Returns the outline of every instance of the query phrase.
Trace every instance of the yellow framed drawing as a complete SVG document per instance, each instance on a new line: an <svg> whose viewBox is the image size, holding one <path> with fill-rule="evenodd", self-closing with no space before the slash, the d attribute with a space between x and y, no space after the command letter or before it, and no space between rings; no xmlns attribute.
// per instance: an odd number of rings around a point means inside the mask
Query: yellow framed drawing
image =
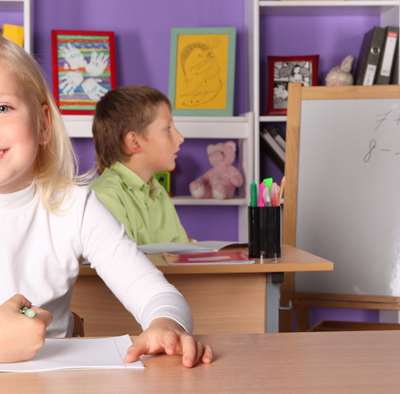
<svg viewBox="0 0 400 394"><path fill-rule="evenodd" d="M171 34L171 47L169 92L173 113L177 115L210 115L229 116L233 115L233 99L235 63L236 31L233 27L219 28L173 28Z"/></svg>

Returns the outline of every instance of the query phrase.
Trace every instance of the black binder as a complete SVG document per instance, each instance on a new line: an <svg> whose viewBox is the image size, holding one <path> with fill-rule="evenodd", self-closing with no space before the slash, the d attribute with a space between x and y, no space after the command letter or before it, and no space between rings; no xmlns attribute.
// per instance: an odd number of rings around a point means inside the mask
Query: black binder
<svg viewBox="0 0 400 394"><path fill-rule="evenodd" d="M367 32L364 36L357 65L357 68L355 82L356 85L373 85L376 79L381 53L384 46L386 33L385 28L377 26Z"/></svg>
<svg viewBox="0 0 400 394"><path fill-rule="evenodd" d="M264 128L264 129L260 131L261 141L265 142L266 143L261 145L264 145L267 149L267 153L273 152L272 153L275 159L278 159L274 161L279 167L282 171L284 169L285 157L285 151L282 147L275 139L268 129Z"/></svg>
<svg viewBox="0 0 400 394"><path fill-rule="evenodd" d="M395 58L396 50L398 44L399 28L394 26L387 26L385 34L385 43L383 53L382 53L378 69L378 72L375 83L378 84L390 84L391 75L393 68Z"/></svg>
<svg viewBox="0 0 400 394"><path fill-rule="evenodd" d="M399 42L398 45L396 47L395 57L392 70L390 83L393 84L399 84ZM399 38L400 40L400 35Z"/></svg>

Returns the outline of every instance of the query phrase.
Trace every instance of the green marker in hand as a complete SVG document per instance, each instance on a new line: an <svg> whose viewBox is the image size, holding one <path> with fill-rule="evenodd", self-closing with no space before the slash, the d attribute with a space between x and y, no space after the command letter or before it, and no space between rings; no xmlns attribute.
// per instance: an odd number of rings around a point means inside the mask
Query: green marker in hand
<svg viewBox="0 0 400 394"><path fill-rule="evenodd" d="M33 310L25 306L20 309L20 313L25 315L27 317L32 318L36 317L37 313Z"/></svg>

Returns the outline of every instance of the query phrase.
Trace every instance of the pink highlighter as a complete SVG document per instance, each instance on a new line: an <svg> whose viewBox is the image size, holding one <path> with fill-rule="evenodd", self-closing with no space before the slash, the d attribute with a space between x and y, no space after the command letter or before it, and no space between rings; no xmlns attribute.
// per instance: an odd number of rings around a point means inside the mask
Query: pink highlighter
<svg viewBox="0 0 400 394"><path fill-rule="evenodd" d="M265 186L263 182L262 181L259 185L258 202L258 207L265 207L265 202L264 198Z"/></svg>

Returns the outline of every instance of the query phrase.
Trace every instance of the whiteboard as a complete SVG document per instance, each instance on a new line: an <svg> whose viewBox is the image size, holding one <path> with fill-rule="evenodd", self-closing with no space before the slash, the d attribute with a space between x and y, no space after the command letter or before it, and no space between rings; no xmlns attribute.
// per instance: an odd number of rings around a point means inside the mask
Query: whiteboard
<svg viewBox="0 0 400 394"><path fill-rule="evenodd" d="M359 295L400 296L400 98L380 99L369 99L325 100L310 100L301 102L301 111L299 139L296 239L297 246L334 262L334 272L300 273L295 276L295 291L304 292L355 294Z"/></svg>

